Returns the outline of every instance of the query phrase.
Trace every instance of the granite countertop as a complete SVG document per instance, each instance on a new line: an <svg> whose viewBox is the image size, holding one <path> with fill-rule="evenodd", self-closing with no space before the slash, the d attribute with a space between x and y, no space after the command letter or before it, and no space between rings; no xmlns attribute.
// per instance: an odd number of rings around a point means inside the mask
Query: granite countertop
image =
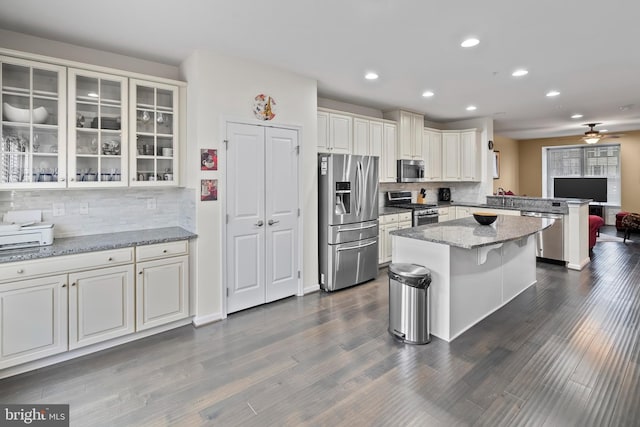
<svg viewBox="0 0 640 427"><path fill-rule="evenodd" d="M379 216L386 215L396 214L401 213L405 213L411 211L410 209L406 208L386 207L379 207L378 214Z"/></svg>
<svg viewBox="0 0 640 427"><path fill-rule="evenodd" d="M389 234L394 236L403 237L469 249L516 240L536 233L552 225L554 220L542 218L527 217L503 215L499 215L496 221L491 225L479 225L473 217L468 217L436 224L431 224L405 229L393 231Z"/></svg>
<svg viewBox="0 0 640 427"><path fill-rule="evenodd" d="M0 263L4 263L37 259L55 256L68 255L136 246L192 239L198 236L179 227L166 227L168 228L151 229L112 233L60 238L55 238L52 245L20 249L0 251Z"/></svg>

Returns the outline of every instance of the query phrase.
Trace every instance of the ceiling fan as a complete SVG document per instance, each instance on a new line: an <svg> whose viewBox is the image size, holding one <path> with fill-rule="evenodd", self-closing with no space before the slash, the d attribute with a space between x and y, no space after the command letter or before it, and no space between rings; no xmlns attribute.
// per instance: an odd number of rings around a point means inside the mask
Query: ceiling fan
<svg viewBox="0 0 640 427"><path fill-rule="evenodd" d="M598 142L604 138L618 138L623 135L619 134L613 135L614 134L608 135L604 135L599 131L594 129L594 127L602 123L590 123L583 125L590 127L589 131L585 132L584 137L581 139L588 144L594 144Z"/></svg>

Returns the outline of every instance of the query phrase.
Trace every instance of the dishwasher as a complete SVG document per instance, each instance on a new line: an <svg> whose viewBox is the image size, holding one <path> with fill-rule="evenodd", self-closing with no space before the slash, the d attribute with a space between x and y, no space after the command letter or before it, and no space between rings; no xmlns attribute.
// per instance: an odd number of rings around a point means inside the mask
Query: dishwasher
<svg viewBox="0 0 640 427"><path fill-rule="evenodd" d="M533 212L522 211L521 216L535 217L545 219L553 219L554 223L549 227L536 234L536 256L542 258L561 261L565 262L564 251L564 236L563 223L564 215L560 214Z"/></svg>

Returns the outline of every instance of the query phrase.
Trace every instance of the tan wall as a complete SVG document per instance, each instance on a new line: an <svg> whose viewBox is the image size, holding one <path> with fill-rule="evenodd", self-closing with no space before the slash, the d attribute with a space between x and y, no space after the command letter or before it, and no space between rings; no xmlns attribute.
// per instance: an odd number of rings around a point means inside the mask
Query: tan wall
<svg viewBox="0 0 640 427"><path fill-rule="evenodd" d="M493 180L493 192L496 193L498 188L502 188L506 191L511 191L516 194L520 194L519 177L519 146L518 141L498 135L494 135L494 151L499 152L499 178Z"/></svg>
<svg viewBox="0 0 640 427"><path fill-rule="evenodd" d="M530 196L540 197L542 193L542 147L562 145L573 145L580 144L580 136L571 136L571 137L524 140L519 141L519 185L520 193ZM622 210L634 212L640 212L640 171L640 131L632 131L617 139L606 140L607 143L619 143L621 147L621 188Z"/></svg>

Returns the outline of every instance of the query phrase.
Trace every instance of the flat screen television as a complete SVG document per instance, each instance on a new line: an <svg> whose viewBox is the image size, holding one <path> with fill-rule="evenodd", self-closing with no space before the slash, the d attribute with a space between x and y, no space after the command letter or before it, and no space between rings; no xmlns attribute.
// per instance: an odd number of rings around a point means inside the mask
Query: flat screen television
<svg viewBox="0 0 640 427"><path fill-rule="evenodd" d="M554 178L554 197L561 198L568 198L591 199L596 202L607 202L607 178Z"/></svg>

